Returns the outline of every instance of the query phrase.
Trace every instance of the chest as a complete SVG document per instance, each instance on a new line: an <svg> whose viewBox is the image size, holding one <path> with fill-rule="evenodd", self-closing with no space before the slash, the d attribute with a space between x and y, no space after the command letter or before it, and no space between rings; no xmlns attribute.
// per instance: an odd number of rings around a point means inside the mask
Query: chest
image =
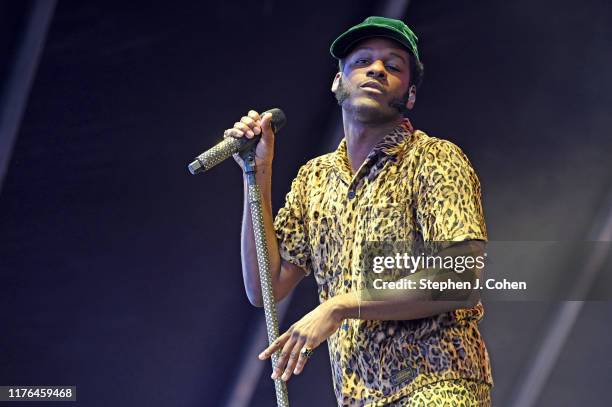
<svg viewBox="0 0 612 407"><path fill-rule="evenodd" d="M323 179L310 186L309 201L306 206L307 231L310 239L315 243L325 240L362 240L371 241L404 240L409 239L412 226L414 226L413 178L410 173L409 169L394 165L389 165L377 173L348 181L331 170Z"/></svg>
<svg viewBox="0 0 612 407"><path fill-rule="evenodd" d="M339 290L345 291L350 290L355 276L355 272L359 267L364 246L373 242L410 242L419 238L419 231L415 216L413 183L409 171L394 167L384 168L377 174L348 182L332 171L325 178L310 186L309 201L306 206L306 236L309 245L316 277L320 287L331 295Z"/></svg>

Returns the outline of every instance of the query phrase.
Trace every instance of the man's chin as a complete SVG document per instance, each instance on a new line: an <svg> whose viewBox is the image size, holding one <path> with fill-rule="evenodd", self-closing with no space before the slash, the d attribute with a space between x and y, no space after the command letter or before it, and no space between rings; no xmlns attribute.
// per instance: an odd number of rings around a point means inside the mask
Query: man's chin
<svg viewBox="0 0 612 407"><path fill-rule="evenodd" d="M360 98L344 104L344 108L353 113L359 121L370 122L384 122L395 119L398 115L398 111L385 104L381 103L381 101L369 97L365 98Z"/></svg>

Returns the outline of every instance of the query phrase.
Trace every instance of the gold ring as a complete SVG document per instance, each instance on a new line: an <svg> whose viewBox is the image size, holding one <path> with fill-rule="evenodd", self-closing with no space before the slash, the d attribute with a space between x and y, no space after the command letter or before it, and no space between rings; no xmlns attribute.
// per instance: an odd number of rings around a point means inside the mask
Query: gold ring
<svg viewBox="0 0 612 407"><path fill-rule="evenodd" d="M306 358L308 358L312 355L313 351L313 349L307 347L303 347L300 352L300 354Z"/></svg>

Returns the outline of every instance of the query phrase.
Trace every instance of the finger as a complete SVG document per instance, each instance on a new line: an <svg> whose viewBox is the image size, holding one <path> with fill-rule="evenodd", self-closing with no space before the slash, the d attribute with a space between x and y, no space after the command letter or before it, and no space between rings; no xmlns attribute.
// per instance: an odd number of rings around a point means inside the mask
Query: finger
<svg viewBox="0 0 612 407"><path fill-rule="evenodd" d="M253 110L250 110L247 115L252 119L255 121L259 121L261 120L260 116L258 112Z"/></svg>
<svg viewBox="0 0 612 407"><path fill-rule="evenodd" d="M303 371L303 369L309 358L300 352L296 365L294 369L293 374L298 375ZM304 344L304 345L300 350L304 348L314 349L315 347L316 346L308 342Z"/></svg>
<svg viewBox="0 0 612 407"><path fill-rule="evenodd" d="M254 135L253 131L245 124L241 122L237 122L234 124L234 128L240 130L245 134L246 134L247 138L252 138Z"/></svg>
<svg viewBox="0 0 612 407"><path fill-rule="evenodd" d="M224 138L230 137L239 138L243 137L244 133L240 130L238 129L233 128L225 130L224 134Z"/></svg>
<svg viewBox="0 0 612 407"><path fill-rule="evenodd" d="M252 128L255 134L260 134L261 132L261 119L259 115L256 111L252 110L251 109L248 113L248 117L252 119L255 123L255 127Z"/></svg>
<svg viewBox="0 0 612 407"><path fill-rule="evenodd" d="M286 381L290 378L293 371L296 366L296 364L300 355L300 351L306 342L306 337L300 336L290 353L288 362L284 372L282 376L282 380Z"/></svg>
<svg viewBox="0 0 612 407"><path fill-rule="evenodd" d="M252 119L249 117L244 116L244 117L241 118L241 122L248 126L248 128L254 132L256 134L258 134L258 132L255 132L255 128L258 127L257 123Z"/></svg>
<svg viewBox="0 0 612 407"><path fill-rule="evenodd" d="M291 351L295 345L295 341L300 337L294 331L291 335L283 347L274 369L274 371L271 377L275 379L279 378L285 368L291 353Z"/></svg>
<svg viewBox="0 0 612 407"><path fill-rule="evenodd" d="M247 117L243 117L242 119L241 117L241 122L245 124L249 130L250 131L255 134L259 134L261 131L261 129L258 123Z"/></svg>
<svg viewBox="0 0 612 407"><path fill-rule="evenodd" d="M263 351L258 355L259 360L264 360L268 358L283 346L289 337L290 332L288 331L279 337Z"/></svg>

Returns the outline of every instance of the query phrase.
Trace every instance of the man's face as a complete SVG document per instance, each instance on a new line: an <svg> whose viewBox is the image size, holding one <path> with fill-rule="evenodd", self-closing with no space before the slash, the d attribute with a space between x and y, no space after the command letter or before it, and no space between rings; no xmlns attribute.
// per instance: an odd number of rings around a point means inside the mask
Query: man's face
<svg viewBox="0 0 612 407"><path fill-rule="evenodd" d="M385 122L396 119L401 116L404 109L411 109L415 99L409 100L409 94L416 90L409 86L410 80L409 53L396 42L385 38L371 38L358 43L349 54L343 60L343 71L336 75L332 89L343 108L352 113L361 121L372 123Z"/></svg>

